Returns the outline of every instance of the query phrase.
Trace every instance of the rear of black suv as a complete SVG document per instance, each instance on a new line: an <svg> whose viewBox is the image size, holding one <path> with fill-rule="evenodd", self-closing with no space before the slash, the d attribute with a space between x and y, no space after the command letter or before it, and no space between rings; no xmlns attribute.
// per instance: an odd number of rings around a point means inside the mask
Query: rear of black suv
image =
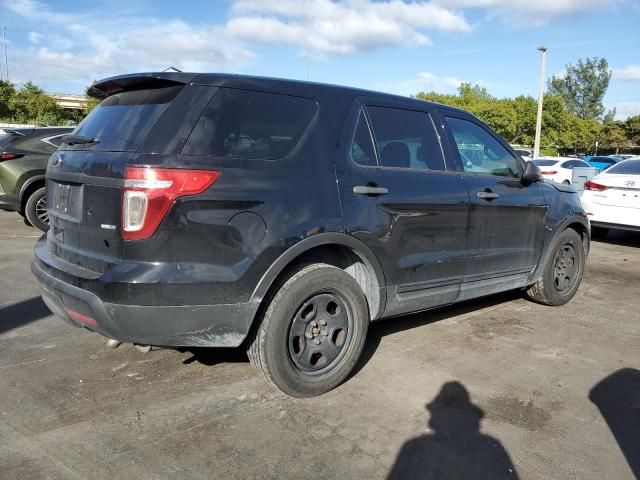
<svg viewBox="0 0 640 480"><path fill-rule="evenodd" d="M106 98L77 128L50 161L47 171L47 190L51 229L36 245L33 271L43 290L43 298L52 311L72 323L122 341L169 346L237 346L246 338L261 299L255 290L267 269L288 245L315 229L339 229L341 225L331 159L312 145L323 145L326 135L335 135L336 125L317 126L335 113L329 105L320 113L317 100L292 92L238 89L233 76L208 78L199 85L198 75L169 73L161 75L123 76L94 85L91 94ZM303 224L310 217L321 223Z"/></svg>

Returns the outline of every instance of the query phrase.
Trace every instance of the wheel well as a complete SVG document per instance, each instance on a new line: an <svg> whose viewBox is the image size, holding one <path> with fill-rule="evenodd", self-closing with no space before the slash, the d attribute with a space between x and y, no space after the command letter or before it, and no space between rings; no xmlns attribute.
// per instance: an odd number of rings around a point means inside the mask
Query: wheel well
<svg viewBox="0 0 640 480"><path fill-rule="evenodd" d="M589 253L590 246L590 242L589 233L587 229L583 224L577 222L569 225L566 227L576 231L581 237L583 245L585 251L585 255Z"/></svg>
<svg viewBox="0 0 640 480"><path fill-rule="evenodd" d="M340 268L351 275L360 286L367 300L371 319L375 319L381 312L380 283L373 268L363 255L359 254L351 248L342 245L334 244L322 245L310 249L302 253L296 257L290 262L289 266L302 263L325 263ZM289 268L285 268L272 284L271 288L278 284L278 280Z"/></svg>
<svg viewBox="0 0 640 480"><path fill-rule="evenodd" d="M31 195L33 193L40 188L45 186L45 179L40 179L32 182L25 187L22 193L20 200L20 213L24 213L27 200Z"/></svg>

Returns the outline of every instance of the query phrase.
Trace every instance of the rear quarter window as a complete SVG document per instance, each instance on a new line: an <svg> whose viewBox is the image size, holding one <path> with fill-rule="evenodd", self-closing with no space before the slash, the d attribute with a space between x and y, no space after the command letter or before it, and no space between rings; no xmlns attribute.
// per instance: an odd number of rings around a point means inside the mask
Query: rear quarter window
<svg viewBox="0 0 640 480"><path fill-rule="evenodd" d="M306 130L317 109L317 103L312 99L279 94L227 88L220 88L196 125L183 150L184 155L252 159L279 159L290 153Z"/></svg>

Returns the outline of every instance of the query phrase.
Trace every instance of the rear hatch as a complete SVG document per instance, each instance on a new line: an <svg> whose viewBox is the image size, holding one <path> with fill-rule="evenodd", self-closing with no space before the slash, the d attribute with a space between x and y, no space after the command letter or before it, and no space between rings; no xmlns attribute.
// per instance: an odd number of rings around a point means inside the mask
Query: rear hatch
<svg viewBox="0 0 640 480"><path fill-rule="evenodd" d="M176 80L176 74L166 74L169 78L125 76L100 82L90 89L90 94L104 99L78 126L49 161L46 182L50 225L47 246L58 268L86 278L97 278L110 265L119 261L122 253L122 236L120 231L122 186L126 166L130 163L144 164L143 156L163 156L167 151L141 152L141 148L150 132L179 96L185 85L194 75Z"/></svg>

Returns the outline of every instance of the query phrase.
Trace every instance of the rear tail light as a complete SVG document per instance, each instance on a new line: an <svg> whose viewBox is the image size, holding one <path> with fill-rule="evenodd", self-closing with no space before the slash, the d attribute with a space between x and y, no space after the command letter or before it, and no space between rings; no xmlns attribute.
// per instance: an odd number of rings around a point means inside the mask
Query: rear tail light
<svg viewBox="0 0 640 480"><path fill-rule="evenodd" d="M0 155L0 161L9 160L23 157L25 155L21 154L17 154L8 152L1 152Z"/></svg>
<svg viewBox="0 0 640 480"><path fill-rule="evenodd" d="M544 175L554 175L558 173L557 171L542 171L541 173Z"/></svg>
<svg viewBox="0 0 640 480"><path fill-rule="evenodd" d="M610 187L603 185L599 184L590 180L586 182L585 181L584 188L585 190L598 191L603 191L608 189Z"/></svg>
<svg viewBox="0 0 640 480"><path fill-rule="evenodd" d="M181 197L202 193L214 183L220 175L219 171L134 167L127 167L125 174L124 188L122 198L122 238L126 240L143 240L152 236L175 200Z"/></svg>

